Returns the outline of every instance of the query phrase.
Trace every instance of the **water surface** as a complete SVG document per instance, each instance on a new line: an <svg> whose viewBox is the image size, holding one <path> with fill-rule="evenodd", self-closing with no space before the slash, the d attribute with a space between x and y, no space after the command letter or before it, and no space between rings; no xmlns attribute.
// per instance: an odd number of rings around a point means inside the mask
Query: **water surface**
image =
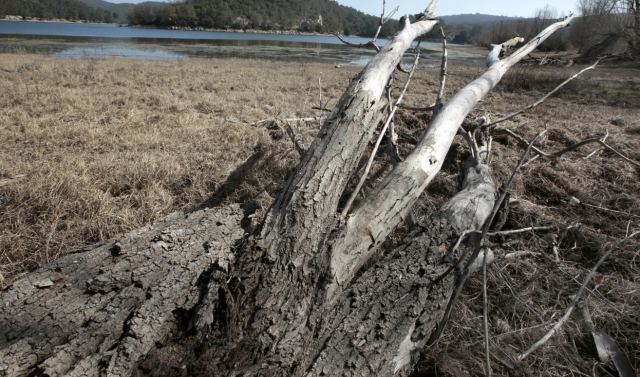
<svg viewBox="0 0 640 377"><path fill-rule="evenodd" d="M321 62L335 64L350 64L365 65L375 53L371 50L355 48L343 45L335 36L319 35L303 35L233 32L190 31L126 27L112 24L97 24L42 22L0 21L0 53L33 53L50 55L58 58L89 59L103 59L117 57L151 60L174 60L194 58L227 58L227 57ZM438 64L440 52L439 44L423 42L422 46L425 52L422 65L433 66ZM450 51L450 58L466 60L480 57L474 50L462 47L453 47ZM351 43L366 43L368 39L356 37L347 37ZM379 45L385 44L386 40L380 40Z"/></svg>

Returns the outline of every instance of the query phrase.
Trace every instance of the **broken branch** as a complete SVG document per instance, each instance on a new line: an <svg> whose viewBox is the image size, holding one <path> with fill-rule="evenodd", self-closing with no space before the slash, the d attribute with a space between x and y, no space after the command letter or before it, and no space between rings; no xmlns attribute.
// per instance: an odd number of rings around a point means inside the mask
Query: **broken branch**
<svg viewBox="0 0 640 377"><path fill-rule="evenodd" d="M399 6L395 8L386 16L386 0L383 0L382 11L380 18L378 27L376 32L374 36L371 40L366 43L358 44L349 42L345 39L339 34L334 35L343 43L351 47L360 48L373 48L379 53L380 49L376 43L378 39L381 32L383 26L398 12Z"/></svg>
<svg viewBox="0 0 640 377"><path fill-rule="evenodd" d="M549 159L558 158L565 154L575 150L585 145L596 143L602 145L607 150L608 150L627 162L635 166L640 167L640 163L626 156L612 147L603 140L608 137L608 132L603 138L595 137L586 139L572 145L556 152L546 152L534 146L533 151L539 155L531 159L528 163L530 163L541 157ZM511 130L506 128L500 128L499 131L504 132L517 140L521 143L526 143L525 139Z"/></svg>
<svg viewBox="0 0 640 377"><path fill-rule="evenodd" d="M596 68L600 62L599 59L596 63L580 71L569 78L563 82L551 91L534 103L529 105L522 109L513 113L498 119L490 124L484 126L492 128L498 124L514 118L519 115L524 113L538 106L544 102L550 97L572 81L587 71L592 70Z"/></svg>
<svg viewBox="0 0 640 377"><path fill-rule="evenodd" d="M434 115L436 115L440 110L442 106L442 101L446 85L447 75L448 54L447 47L447 43L446 36L443 29L440 25L440 30L442 38L443 51L442 58L440 77L440 85L438 93L434 107Z"/></svg>

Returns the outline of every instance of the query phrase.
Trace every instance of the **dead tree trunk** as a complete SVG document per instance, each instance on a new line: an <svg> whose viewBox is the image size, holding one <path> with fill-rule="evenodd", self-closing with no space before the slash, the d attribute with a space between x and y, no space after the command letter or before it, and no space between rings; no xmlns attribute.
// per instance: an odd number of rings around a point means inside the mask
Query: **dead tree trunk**
<svg viewBox="0 0 640 377"><path fill-rule="evenodd" d="M440 169L458 129L471 110L497 84L506 71L557 30L569 24L570 18L555 24L505 60L492 59L488 71L453 97L439 112L425 132L414 152L394 168L387 178L344 219L340 217L340 201L380 121L385 118L385 86L412 42L435 27L434 1L413 25L407 20L404 27L352 82L269 212L259 232L243 237L240 209L232 206L194 213L186 217L174 217L124 237L120 242L69 256L25 278L3 292L0 313L0 375L92 376L175 375L163 366L163 357L178 359L189 375L243 376L408 375L441 317L454 288L455 272L465 248L450 250L463 232L481 228L493 208L497 195L490 168L481 154L469 163L462 191L437 213L431 214L403 244L373 259L381 244L400 223Z"/></svg>

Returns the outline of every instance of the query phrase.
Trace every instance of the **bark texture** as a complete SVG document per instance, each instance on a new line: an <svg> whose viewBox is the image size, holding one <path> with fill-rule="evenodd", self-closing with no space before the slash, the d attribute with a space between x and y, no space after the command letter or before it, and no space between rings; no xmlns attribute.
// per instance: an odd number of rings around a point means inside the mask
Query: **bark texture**
<svg viewBox="0 0 640 377"><path fill-rule="evenodd" d="M128 234L118 240L92 250L69 255L13 284L0 298L0 375L13 376L39 375L48 376L130 376L143 356L179 329L181 315L190 312L203 297L197 280L205 278L218 283L221 272L226 272L233 261L232 246L245 234L240 225L243 214L237 205L197 212L189 215L175 214L152 225Z"/></svg>

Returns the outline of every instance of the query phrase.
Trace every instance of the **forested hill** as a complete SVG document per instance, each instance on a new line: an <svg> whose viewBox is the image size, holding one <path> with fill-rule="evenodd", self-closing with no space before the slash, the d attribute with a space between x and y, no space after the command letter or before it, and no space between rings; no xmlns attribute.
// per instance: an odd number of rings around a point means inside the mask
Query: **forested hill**
<svg viewBox="0 0 640 377"><path fill-rule="evenodd" d="M88 6L80 0L0 0L0 17L13 16L19 16L25 18L54 19L81 20L100 22L113 22L117 19L117 15L105 9L100 9Z"/></svg>
<svg viewBox="0 0 640 377"><path fill-rule="evenodd" d="M357 35L373 35L378 25L379 19L338 3L331 0L187 0L182 2L159 5L143 4L132 8L129 16L131 24L167 27L175 26L184 27L198 27L219 29L293 30L307 32L336 32ZM383 31L383 35L391 34L397 26L397 22L388 22Z"/></svg>

